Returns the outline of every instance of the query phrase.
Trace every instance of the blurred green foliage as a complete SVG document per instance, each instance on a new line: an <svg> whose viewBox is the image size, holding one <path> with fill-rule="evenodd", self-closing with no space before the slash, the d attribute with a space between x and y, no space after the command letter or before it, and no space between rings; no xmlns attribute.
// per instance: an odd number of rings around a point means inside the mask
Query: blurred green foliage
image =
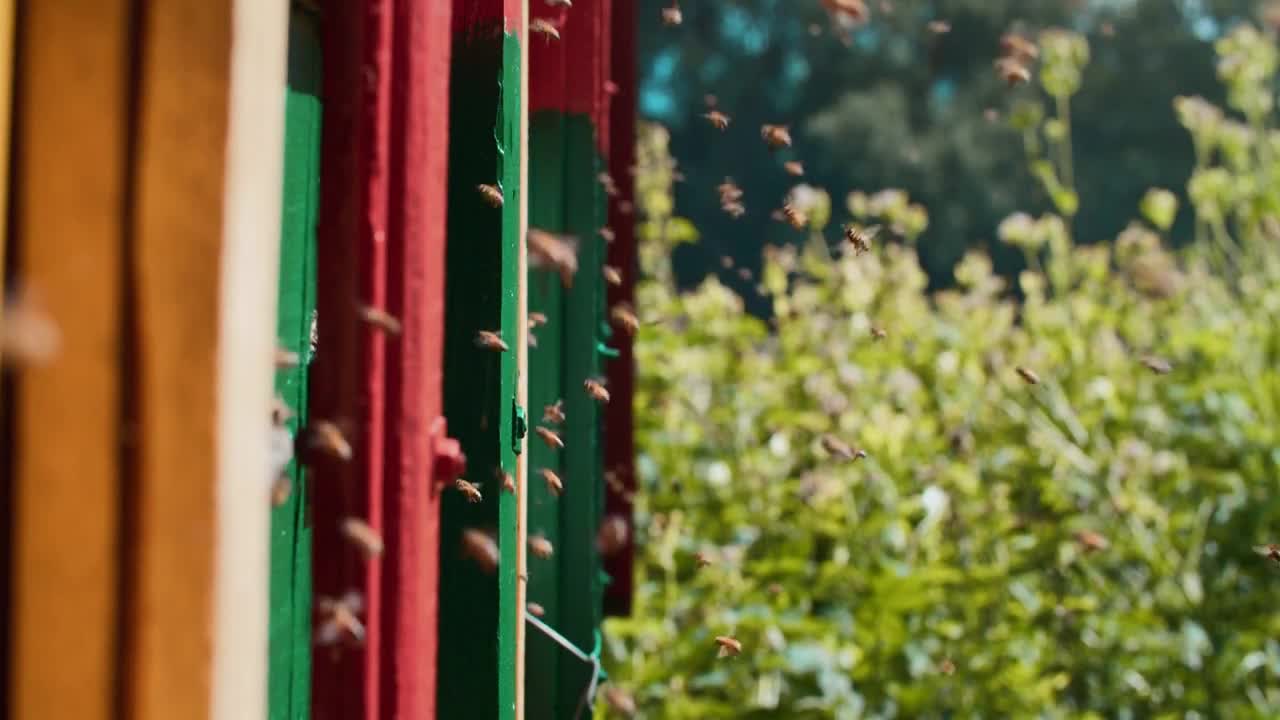
<svg viewBox="0 0 1280 720"><path fill-rule="evenodd" d="M1188 185L1196 242L1175 251L1166 236L1180 205L1172 189L1136 193L1129 212L1141 214L1110 243L1076 245L1072 234L1091 206L1072 201L1070 108L1089 49L1081 36L1057 30L1041 35L1040 88L1052 101L1019 132L1044 188L1062 195L1046 213L1011 215L997 226L1002 245L1026 258L1015 295L984 251L969 250L955 269L957 286L931 295L913 240L935 224L907 191L891 190L827 201L832 225L881 223L896 237L859 256L829 245L817 227L803 244L768 248L757 282L776 310L769 322L745 313L743 299L712 276L687 293L678 290L670 262L677 245L704 243L693 224L675 215L669 137L662 127L647 126L639 144L638 201L644 280L637 293L643 327L637 344L637 585L633 617L608 621L604 656L613 681L633 694L644 718L1280 718L1280 570L1251 546L1280 540L1280 244L1280 133L1273 128L1276 49L1270 37L1244 26L1217 41L1217 73L1227 88L1225 109L1195 96L1179 98L1172 113L1189 134L1197 158ZM716 659L716 635L732 635L744 644L740 657ZM863 459L841 460L826 434L868 453ZM1038 374L1038 385L1019 377L1018 366Z"/></svg>

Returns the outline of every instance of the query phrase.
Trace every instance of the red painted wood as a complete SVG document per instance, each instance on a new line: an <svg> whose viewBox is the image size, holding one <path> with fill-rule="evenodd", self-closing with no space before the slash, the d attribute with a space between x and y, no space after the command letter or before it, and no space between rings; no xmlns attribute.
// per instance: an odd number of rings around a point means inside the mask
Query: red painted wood
<svg viewBox="0 0 1280 720"><path fill-rule="evenodd" d="M521 35L520 27L522 14L522 0L469 0L464 4L454 9L451 28L454 34L469 32L492 27L503 27L505 32L519 39ZM530 2L530 17L534 17L535 3L542 4L537 0Z"/></svg>
<svg viewBox="0 0 1280 720"><path fill-rule="evenodd" d="M430 0L395 0L393 30L393 72L391 78L391 138L387 291L389 310L401 320L403 334L390 349L387 370L385 519L388 563L384 580L383 627L382 717L400 720L425 720L435 717L439 559L439 487L433 476L435 431L440 440L442 404L446 178L451 3Z"/></svg>
<svg viewBox="0 0 1280 720"><path fill-rule="evenodd" d="M624 204L634 204L634 178L630 171L635 162L636 100L636 9L634 0L617 0L611 19L611 79L619 91L613 96L609 116L608 165L620 193L609 207L609 222L616 238L608 250L608 263L622 270L623 283L608 289L608 301L611 307L620 302L635 304L635 284L638 271L633 214L623 211ZM606 430L604 455L606 470L616 473L623 487L622 493L609 487L606 497L606 515L621 515L631 524L633 516L631 493L635 493L633 414L634 378L633 341L621 333L616 333L610 343L620 351L620 356L606 364L608 385L613 397L605 409ZM629 532L627 545L620 553L604 559L605 571L613 578L605 593L604 608L607 615L626 615L630 613L633 588L634 532Z"/></svg>
<svg viewBox="0 0 1280 720"><path fill-rule="evenodd" d="M607 153L610 97L606 89L611 63L612 8L615 0L576 0L570 9L562 6L551 7L541 3L531 6L531 18L540 18L554 24L561 36L559 41L538 34L530 38L530 87L529 110L531 114L544 110L556 110L569 114L589 115L597 131L597 145L603 155Z"/></svg>
<svg viewBox="0 0 1280 720"><path fill-rule="evenodd" d="M314 457L314 589L317 596L339 596L353 589L364 593L366 636L363 648L345 648L332 653L320 647L313 662L313 717L374 720L378 719L382 635L381 558L368 559L339 533L343 518L362 517L376 530L383 531L383 467L386 339L381 331L357 319L357 305L386 306L388 164L390 119L391 0L365 0L325 4L324 117L318 242L317 355L312 376L313 417L342 423L356 456L350 463Z"/></svg>

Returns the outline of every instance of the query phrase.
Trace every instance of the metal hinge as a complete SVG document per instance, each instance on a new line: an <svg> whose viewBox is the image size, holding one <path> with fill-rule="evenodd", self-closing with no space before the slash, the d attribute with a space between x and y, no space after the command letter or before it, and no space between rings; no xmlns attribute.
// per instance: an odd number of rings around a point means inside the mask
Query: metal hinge
<svg viewBox="0 0 1280 720"><path fill-rule="evenodd" d="M528 426L526 412L524 408L517 402L513 401L513 405L512 448L514 453L518 455L522 452L523 441L528 431Z"/></svg>

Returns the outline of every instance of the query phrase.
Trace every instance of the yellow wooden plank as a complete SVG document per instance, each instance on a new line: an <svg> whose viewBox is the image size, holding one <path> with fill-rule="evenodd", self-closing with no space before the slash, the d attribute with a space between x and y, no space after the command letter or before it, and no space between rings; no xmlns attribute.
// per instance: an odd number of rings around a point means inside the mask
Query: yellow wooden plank
<svg viewBox="0 0 1280 720"><path fill-rule="evenodd" d="M534 414L528 403L528 276L527 243L529 185L528 180L529 123L528 118L529 78L528 46L530 39L528 31L529 11L529 0L521 0L521 14L519 30L521 53L520 66L521 70L520 145L519 241L517 253L517 335L515 341L517 352L517 404L527 409L531 421ZM525 716L525 659L526 613L528 578L528 435L521 439L521 451L516 460L518 531L515 642L516 665L514 674L515 720L522 720Z"/></svg>
<svg viewBox="0 0 1280 720"><path fill-rule="evenodd" d="M126 0L26 1L18 33L17 69L20 93L16 103L15 223L12 239L20 258L20 276L62 328L62 352L47 365L24 370L18 381L14 409L13 546L9 710L13 720L108 720L114 713L118 657L118 574L121 436L121 307L127 168L129 4Z"/></svg>

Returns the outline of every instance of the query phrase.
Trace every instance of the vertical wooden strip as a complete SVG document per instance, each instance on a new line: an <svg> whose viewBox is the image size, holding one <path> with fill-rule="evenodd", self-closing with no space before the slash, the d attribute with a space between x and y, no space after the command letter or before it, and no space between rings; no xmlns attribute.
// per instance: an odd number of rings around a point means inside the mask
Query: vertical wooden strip
<svg viewBox="0 0 1280 720"><path fill-rule="evenodd" d="M223 78L229 64L229 93L220 111L229 118L221 151L225 156L223 176L216 179L222 195L221 214L202 219L207 225L221 225L221 282L218 288L217 345L215 370L217 386L216 497L213 634L212 701L209 716L215 720L249 720L263 716L267 708L269 534L270 442L268 434L276 322L285 102L288 43L288 0L236 0L223 6L231 21L231 46L214 41L200 57L214 77ZM190 10L173 18L182 35L216 33L220 25L203 25L203 11ZM190 140L185 122L190 111L217 113L218 93L210 91L208 108L183 109L165 131ZM171 647L188 643L198 627L187 617L182 625L162 628ZM143 226L143 243L176 238L166 220L162 227ZM196 539L179 534L183 515L173 507L172 537ZM178 556L199 557L200 545L180 546ZM162 705L156 717L175 717L172 706ZM180 190L162 200L183 202L187 195ZM175 363L184 363L187 351L176 346ZM173 91L180 91L189 76L182 72ZM199 322L195 316L175 319L182 323ZM180 69L184 62L166 59Z"/></svg>
<svg viewBox="0 0 1280 720"><path fill-rule="evenodd" d="M8 218L11 129L12 85L13 79L15 0L0 0L0 218ZM7 219L0 227L0 297L4 297L5 285L5 261L8 245L8 224Z"/></svg>
<svg viewBox="0 0 1280 720"><path fill-rule="evenodd" d="M388 361L385 521L389 566L384 580L383 717L412 720L436 717L436 629L439 583L439 497L450 489L435 485L433 442L445 438L441 424L444 320L446 163L448 156L448 67L450 52L450 4L425 0L396 0L394 26L394 73L392 78L388 301L390 310L401 319L404 334L391 348Z"/></svg>
<svg viewBox="0 0 1280 720"><path fill-rule="evenodd" d="M516 243L515 281L517 285L517 299L515 315L517 357L516 364L516 404L529 412L528 373L528 306L529 302L527 236L529 209L527 182L529 166L529 114L528 109L529 87L529 72L527 30L529 22L529 0L521 0L517 37L521 39L519 60L520 86L518 143L519 147L518 182L521 187L518 218L515 229ZM526 626L525 622L528 582L528 438L527 434L516 441L519 445L515 459L517 480L516 515L516 536L518 558L515 591L511 609L513 613L515 677L512 690L515 720L525 720Z"/></svg>
<svg viewBox="0 0 1280 720"><path fill-rule="evenodd" d="M290 434L296 436L308 417L307 368L312 358L311 333L315 308L315 233L319 183L319 156L321 127L319 17L295 6L290 16L286 102L284 177L277 324L277 336L281 347L297 354L298 366L276 371L276 392L293 414L285 422ZM283 472L290 486L288 496L272 513L271 546L269 716L273 720L295 720L309 717L311 657L311 519L306 500L310 490L305 466L295 458Z"/></svg>
<svg viewBox="0 0 1280 720"><path fill-rule="evenodd" d="M36 292L62 329L62 351L48 366L26 369L18 378L14 403L12 615L7 705L14 720L61 718L104 720L113 716L117 677L119 550L121 307L127 167L130 26L127 0L80 0L73 2L26 2L18 26L13 243L23 285Z"/></svg>

